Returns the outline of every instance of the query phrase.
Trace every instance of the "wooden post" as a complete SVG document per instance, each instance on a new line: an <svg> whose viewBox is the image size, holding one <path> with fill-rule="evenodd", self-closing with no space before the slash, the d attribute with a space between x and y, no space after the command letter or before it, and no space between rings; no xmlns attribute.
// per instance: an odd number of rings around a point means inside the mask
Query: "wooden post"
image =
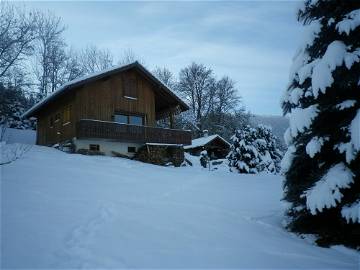
<svg viewBox="0 0 360 270"><path fill-rule="evenodd" d="M170 128L173 129L174 127L174 116L172 111L170 111L169 116L170 124Z"/></svg>

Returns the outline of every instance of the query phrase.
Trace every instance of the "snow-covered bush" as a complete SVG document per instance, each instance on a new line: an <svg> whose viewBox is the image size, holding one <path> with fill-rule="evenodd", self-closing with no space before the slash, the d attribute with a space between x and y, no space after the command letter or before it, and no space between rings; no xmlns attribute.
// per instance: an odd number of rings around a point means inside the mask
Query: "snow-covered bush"
<svg viewBox="0 0 360 270"><path fill-rule="evenodd" d="M231 170L236 170L241 173L256 173L264 171L274 173L279 172L280 168L280 163L282 155L277 146L276 138L272 133L271 128L263 125L258 125L256 128L247 126L240 130L237 130L231 139L232 141L231 150L228 156L229 164Z"/></svg>
<svg viewBox="0 0 360 270"><path fill-rule="evenodd" d="M307 0L298 13L298 18L307 28L304 40L295 56L290 73L290 84L283 97L282 102L284 113L290 116L290 126L284 136L289 148L282 162L284 172L286 177L284 185L285 189L285 198L291 205L287 214L292 218L288 228L303 233L314 233L320 235L318 243L344 243L354 246L360 246L356 239L355 230L360 231L359 214L355 214L354 207L359 206L360 192L360 83L359 79L360 69L360 1L312 0Z"/></svg>

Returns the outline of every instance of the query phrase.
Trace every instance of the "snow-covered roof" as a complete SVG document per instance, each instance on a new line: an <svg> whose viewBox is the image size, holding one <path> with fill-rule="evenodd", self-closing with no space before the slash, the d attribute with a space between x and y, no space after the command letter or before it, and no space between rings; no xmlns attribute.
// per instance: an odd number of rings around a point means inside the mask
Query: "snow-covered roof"
<svg viewBox="0 0 360 270"><path fill-rule="evenodd" d="M190 149L204 146L206 145L217 138L218 138L223 141L230 146L230 143L228 142L223 138L219 135L215 134L214 135L206 136L207 137L202 137L192 140L192 144L187 146L184 146L184 149Z"/></svg>
<svg viewBox="0 0 360 270"><path fill-rule="evenodd" d="M183 146L183 144L174 144L160 143L145 143L145 145L154 146Z"/></svg>
<svg viewBox="0 0 360 270"><path fill-rule="evenodd" d="M127 70L132 68L136 68L141 71L151 80L158 85L162 87L160 88L165 91L167 95L171 96L173 98L179 103L182 110L184 111L189 109L189 107L163 82L143 66L138 62L136 61L127 65L116 66L106 70L94 73L75 79L64 84L59 88L36 104L23 114L22 117L24 118L32 116L41 108L59 96L67 92L68 91L88 82L97 80L113 74Z"/></svg>

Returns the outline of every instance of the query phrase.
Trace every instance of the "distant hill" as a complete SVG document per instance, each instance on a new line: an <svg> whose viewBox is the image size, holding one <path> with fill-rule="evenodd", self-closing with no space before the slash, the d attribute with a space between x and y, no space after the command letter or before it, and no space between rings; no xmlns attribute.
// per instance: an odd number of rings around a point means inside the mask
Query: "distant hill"
<svg viewBox="0 0 360 270"><path fill-rule="evenodd" d="M251 121L253 125L262 124L267 125L272 127L274 135L276 135L284 146L285 146L284 138L283 137L284 133L289 126L289 122L288 118L281 116L254 115L251 117Z"/></svg>

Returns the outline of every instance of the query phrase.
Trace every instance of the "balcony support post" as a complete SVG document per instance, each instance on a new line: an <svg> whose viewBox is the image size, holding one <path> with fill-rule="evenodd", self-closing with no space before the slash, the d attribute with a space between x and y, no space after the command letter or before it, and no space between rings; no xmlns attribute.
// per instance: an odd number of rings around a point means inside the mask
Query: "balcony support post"
<svg viewBox="0 0 360 270"><path fill-rule="evenodd" d="M170 111L169 114L170 129L173 129L174 127L174 115L172 111Z"/></svg>

